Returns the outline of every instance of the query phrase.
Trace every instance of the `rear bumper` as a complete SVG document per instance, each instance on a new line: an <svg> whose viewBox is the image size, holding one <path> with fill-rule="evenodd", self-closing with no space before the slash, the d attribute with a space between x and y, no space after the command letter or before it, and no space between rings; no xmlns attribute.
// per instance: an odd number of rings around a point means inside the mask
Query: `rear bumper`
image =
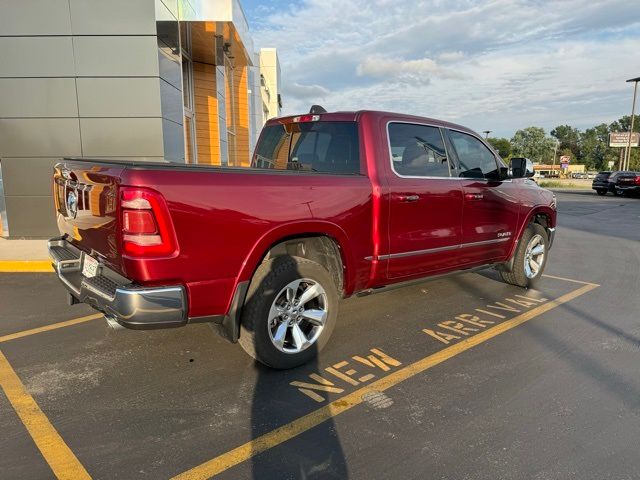
<svg viewBox="0 0 640 480"><path fill-rule="evenodd" d="M187 302L185 289L181 285L150 288L137 286L130 281L103 265L99 267L97 275L91 278L85 277L82 273L82 266L85 253L81 251L62 238L55 238L48 241L49 254L58 277L76 302L86 303L125 327L135 329L151 329L177 327L187 324Z"/></svg>
<svg viewBox="0 0 640 480"><path fill-rule="evenodd" d="M622 186L618 186L617 184L616 189L616 190L621 193L640 193L640 186L636 185Z"/></svg>

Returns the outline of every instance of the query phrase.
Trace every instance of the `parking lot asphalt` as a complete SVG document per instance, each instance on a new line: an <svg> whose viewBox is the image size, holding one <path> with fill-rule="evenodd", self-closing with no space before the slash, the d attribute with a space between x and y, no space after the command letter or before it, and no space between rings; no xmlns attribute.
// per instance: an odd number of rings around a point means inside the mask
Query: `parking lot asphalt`
<svg viewBox="0 0 640 480"><path fill-rule="evenodd" d="M559 216L557 236L540 289L528 291L504 284L492 270L441 279L365 297L344 300L333 337L316 362L291 371L272 371L254 363L238 346L227 343L205 325L151 332L112 330L86 306L66 306L64 291L53 274L0 274L0 437L0 479L51 478L187 478L322 479L326 478L551 479L639 479L638 440L640 436L640 315L640 200L558 192Z"/></svg>

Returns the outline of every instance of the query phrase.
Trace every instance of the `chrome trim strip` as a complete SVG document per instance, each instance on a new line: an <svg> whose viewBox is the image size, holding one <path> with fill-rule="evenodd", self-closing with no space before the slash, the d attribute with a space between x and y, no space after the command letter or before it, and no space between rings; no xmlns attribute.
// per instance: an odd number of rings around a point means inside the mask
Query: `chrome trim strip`
<svg viewBox="0 0 640 480"><path fill-rule="evenodd" d="M180 287L167 287L165 288L161 288L153 289L155 288L147 289L130 289L116 288L116 294L131 295L146 295L168 293L182 293L183 289Z"/></svg>
<svg viewBox="0 0 640 480"><path fill-rule="evenodd" d="M505 242L510 240L510 237L501 238L467 243L456 245L440 247L429 249L396 253L381 255L377 257L378 260L382 260L405 257L436 253L440 252L460 249ZM366 257L365 260L372 260L374 257Z"/></svg>
<svg viewBox="0 0 640 480"><path fill-rule="evenodd" d="M450 246L440 247L429 249L397 253L379 256L379 259L386 259L399 258L427 254L435 253L452 250L460 249L462 247L459 245L454 245Z"/></svg>

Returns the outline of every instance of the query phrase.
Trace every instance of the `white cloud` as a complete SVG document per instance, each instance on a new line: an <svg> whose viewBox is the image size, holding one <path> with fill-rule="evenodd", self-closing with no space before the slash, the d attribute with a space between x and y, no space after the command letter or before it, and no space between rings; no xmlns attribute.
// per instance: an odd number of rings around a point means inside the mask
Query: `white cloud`
<svg viewBox="0 0 640 480"><path fill-rule="evenodd" d="M395 59L390 57L372 56L367 56L356 68L357 74L361 76L367 76L398 80L404 83L417 84L428 84L433 77L442 78L462 78L462 74L455 71L446 69L439 66L434 60L427 58L412 60Z"/></svg>
<svg viewBox="0 0 640 480"><path fill-rule="evenodd" d="M329 90L319 85L304 85L294 82L286 86L288 93L299 99L312 100L325 98L330 94Z"/></svg>
<svg viewBox="0 0 640 480"><path fill-rule="evenodd" d="M549 129L566 122L584 128L595 123L608 122L628 113L632 90L623 80L640 74L637 54L640 43L640 2L625 0L565 0L561 1L545 0L422 0L410 1L372 0L305 0L287 9L276 11L262 18L255 34L258 45L278 47L282 67L285 113L308 111L309 102L319 99L328 110L363 109L382 109L411 113L460 122L478 130L488 129L509 137L515 129L535 124Z"/></svg>

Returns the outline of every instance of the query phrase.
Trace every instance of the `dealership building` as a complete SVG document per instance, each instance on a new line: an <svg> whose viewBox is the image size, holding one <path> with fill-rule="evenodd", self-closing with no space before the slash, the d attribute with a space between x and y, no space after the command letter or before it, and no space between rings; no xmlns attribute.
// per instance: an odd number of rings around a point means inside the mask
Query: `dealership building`
<svg viewBox="0 0 640 480"><path fill-rule="evenodd" d="M246 18L238 0L10 0L0 3L0 235L8 238L53 236L56 232L51 183L52 166L63 157L82 157L213 165L247 166L260 130L266 119L280 115L280 69L275 48L255 49Z"/></svg>

